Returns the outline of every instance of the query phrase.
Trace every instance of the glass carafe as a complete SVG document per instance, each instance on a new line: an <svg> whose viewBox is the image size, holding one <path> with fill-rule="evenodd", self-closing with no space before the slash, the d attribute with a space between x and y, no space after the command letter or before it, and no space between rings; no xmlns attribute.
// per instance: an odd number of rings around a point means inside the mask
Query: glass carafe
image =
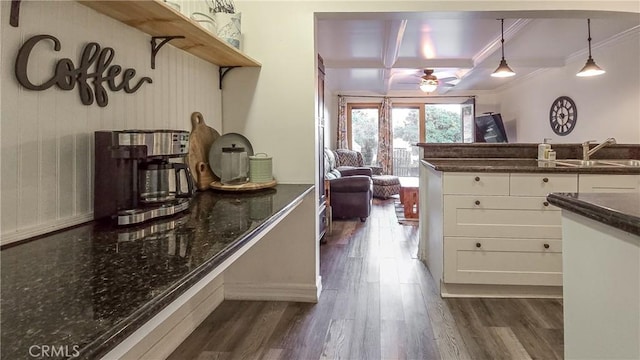
<svg viewBox="0 0 640 360"><path fill-rule="evenodd" d="M232 185L246 183L248 180L248 158L247 153L243 147L236 147L235 143L230 147L223 147L221 155L221 183L227 185Z"/></svg>

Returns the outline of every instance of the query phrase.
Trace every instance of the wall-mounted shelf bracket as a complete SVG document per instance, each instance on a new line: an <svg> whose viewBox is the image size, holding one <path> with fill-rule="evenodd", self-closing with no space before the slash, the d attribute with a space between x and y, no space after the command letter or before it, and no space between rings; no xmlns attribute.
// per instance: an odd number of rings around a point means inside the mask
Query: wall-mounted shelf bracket
<svg viewBox="0 0 640 360"><path fill-rule="evenodd" d="M228 72L233 69L239 66L220 66L219 69L219 89L222 89L223 79Z"/></svg>
<svg viewBox="0 0 640 360"><path fill-rule="evenodd" d="M184 39L186 37L182 36L153 36L151 39L151 68L155 70L155 58L159 50L168 42L174 39L180 38ZM159 44L155 42L160 39L162 39L162 40Z"/></svg>
<svg viewBox="0 0 640 360"><path fill-rule="evenodd" d="M18 27L19 26L19 22L20 4L21 0L13 0L11 1L10 20L10 25L14 27Z"/></svg>

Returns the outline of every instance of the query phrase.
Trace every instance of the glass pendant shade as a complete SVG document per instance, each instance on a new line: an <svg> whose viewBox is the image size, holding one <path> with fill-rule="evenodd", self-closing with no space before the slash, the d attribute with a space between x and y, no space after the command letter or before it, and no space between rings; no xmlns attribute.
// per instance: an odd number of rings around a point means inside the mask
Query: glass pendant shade
<svg viewBox="0 0 640 360"><path fill-rule="evenodd" d="M575 75L581 77L586 77L600 75L606 72L596 64L592 57L591 52L591 46L590 23L590 19L587 19L588 25L588 44L589 56L585 66Z"/></svg>
<svg viewBox="0 0 640 360"><path fill-rule="evenodd" d="M420 84L420 90L424 92L429 93L434 92L437 88L438 84L438 80L425 80L423 79Z"/></svg>
<svg viewBox="0 0 640 360"><path fill-rule="evenodd" d="M508 65L505 59L502 59L499 66L498 67L491 75L493 77L510 77L515 75L515 73Z"/></svg>
<svg viewBox="0 0 640 360"><path fill-rule="evenodd" d="M586 77L600 75L605 73L606 71L600 68L591 57L587 61L585 66L575 75L581 77Z"/></svg>

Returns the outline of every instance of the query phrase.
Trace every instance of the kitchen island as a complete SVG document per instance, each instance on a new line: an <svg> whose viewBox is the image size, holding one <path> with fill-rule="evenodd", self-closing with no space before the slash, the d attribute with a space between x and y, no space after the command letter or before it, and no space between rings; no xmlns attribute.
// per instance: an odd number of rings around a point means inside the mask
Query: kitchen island
<svg viewBox="0 0 640 360"><path fill-rule="evenodd" d="M423 150L420 168L420 236L418 257L426 263L443 297L562 297L562 261L563 247L560 209L549 203L545 196L553 192L627 192L640 190L640 166L562 166L553 162L536 161L536 144L418 144ZM640 145L619 145L601 150L605 159L626 159L639 157ZM553 144L561 159L571 158L580 153L581 146L577 144Z"/></svg>
<svg viewBox="0 0 640 360"><path fill-rule="evenodd" d="M314 216L313 185L279 185L274 188L256 192L238 193L200 192L193 199L188 212L139 226L119 228L108 222L92 222L5 248L0 252L2 275L1 294L2 358L15 359L42 355L43 346L55 347L59 358L68 357L94 359L102 356L119 357L159 356L180 343L199 322L195 317L203 318L225 298L268 299L316 301L319 288L315 258L317 254L313 226ZM125 346L120 353L108 353L128 342L133 352ZM164 349L149 352L157 344ZM178 335L170 331L174 328L180 330Z"/></svg>
<svg viewBox="0 0 640 360"><path fill-rule="evenodd" d="M619 194L591 193L553 193L548 196L549 202L562 209L563 249L563 277L564 349L565 359L640 359L640 192Z"/></svg>

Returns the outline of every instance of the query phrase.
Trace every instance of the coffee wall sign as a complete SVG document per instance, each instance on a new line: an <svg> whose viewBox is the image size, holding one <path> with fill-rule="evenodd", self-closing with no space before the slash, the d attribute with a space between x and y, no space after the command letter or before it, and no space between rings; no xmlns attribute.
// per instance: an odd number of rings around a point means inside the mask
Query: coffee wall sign
<svg viewBox="0 0 640 360"><path fill-rule="evenodd" d="M83 49L77 67L70 58L63 58L58 60L51 78L39 84L34 84L29 78L27 71L29 58L35 45L39 42L45 40L50 40L53 44L54 51L60 51L62 45L58 39L50 35L36 35L27 40L22 46L18 52L15 64L15 74L18 81L21 85L30 90L40 91L45 90L55 85L62 90L73 90L77 85L81 101L85 105L91 105L95 101L99 107L105 107L108 103L108 97L105 85L113 92L123 90L127 93L133 93L146 83L152 83L152 79L148 77L143 77L135 81L136 70L131 68L124 69L118 65L111 65L115 55L114 49L109 47L102 48L95 42L88 43Z"/></svg>

